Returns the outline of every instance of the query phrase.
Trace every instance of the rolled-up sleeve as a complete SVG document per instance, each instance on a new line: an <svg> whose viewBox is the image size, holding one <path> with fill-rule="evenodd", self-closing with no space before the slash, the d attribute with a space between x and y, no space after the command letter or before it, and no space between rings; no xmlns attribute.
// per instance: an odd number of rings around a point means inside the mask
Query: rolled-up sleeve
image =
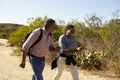
<svg viewBox="0 0 120 80"><path fill-rule="evenodd" d="M40 31L36 29L35 31L34 29L27 39L22 46L22 50L25 50L23 51L28 52L30 47L31 47L34 42L36 41L40 34Z"/></svg>
<svg viewBox="0 0 120 80"><path fill-rule="evenodd" d="M50 44L49 48L53 48L54 46L53 38L54 37L50 36L51 40L50 38Z"/></svg>

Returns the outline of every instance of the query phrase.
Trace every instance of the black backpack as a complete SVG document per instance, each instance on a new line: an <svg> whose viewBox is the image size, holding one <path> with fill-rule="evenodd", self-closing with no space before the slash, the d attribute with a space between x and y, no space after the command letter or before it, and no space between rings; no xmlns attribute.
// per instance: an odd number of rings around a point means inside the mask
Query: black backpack
<svg viewBox="0 0 120 80"><path fill-rule="evenodd" d="M28 55L30 53L30 49L35 45L42 39L43 31L44 30L40 29L40 34L38 38L31 46L28 51ZM28 33L22 41L22 45L25 44L24 43L30 35L32 32L32 31ZM21 45L21 49L22 47Z"/></svg>

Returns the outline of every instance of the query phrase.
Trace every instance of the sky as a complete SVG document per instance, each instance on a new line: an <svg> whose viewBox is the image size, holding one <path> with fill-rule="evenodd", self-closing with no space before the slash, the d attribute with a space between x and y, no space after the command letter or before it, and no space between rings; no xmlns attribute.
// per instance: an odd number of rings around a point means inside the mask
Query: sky
<svg viewBox="0 0 120 80"><path fill-rule="evenodd" d="M46 15L48 18L52 18L56 20L56 21L61 20L65 21L66 23L74 19L75 20L81 21L84 22L84 18L88 17L86 16L88 15L96 13L97 15L101 17L102 16L104 20L109 20L113 17L112 13L116 10L120 9L120 0L0 0L0 23L9 23L22 24L27 25L27 19L31 17L36 18L36 17L40 17L44 18Z"/></svg>

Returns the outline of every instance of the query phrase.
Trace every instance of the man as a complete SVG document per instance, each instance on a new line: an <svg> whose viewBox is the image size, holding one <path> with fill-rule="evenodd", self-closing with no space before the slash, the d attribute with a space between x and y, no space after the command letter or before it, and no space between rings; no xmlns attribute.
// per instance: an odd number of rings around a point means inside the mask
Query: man
<svg viewBox="0 0 120 80"><path fill-rule="evenodd" d="M44 68L45 62L45 56L49 50L52 51L56 51L59 49L55 48L54 49L53 43L52 34L55 29L55 21L52 19L47 19L44 24L42 31L42 37L40 41L30 49L30 56L29 54L30 63L34 73L32 79L33 80L43 80L43 78L42 73ZM34 42L38 39L39 35L41 35L40 32L40 28L38 28L32 31L32 32L28 38L24 43L22 47L23 52L22 57L22 62L20 63L20 67L23 68L25 68L26 56L29 51L29 49Z"/></svg>

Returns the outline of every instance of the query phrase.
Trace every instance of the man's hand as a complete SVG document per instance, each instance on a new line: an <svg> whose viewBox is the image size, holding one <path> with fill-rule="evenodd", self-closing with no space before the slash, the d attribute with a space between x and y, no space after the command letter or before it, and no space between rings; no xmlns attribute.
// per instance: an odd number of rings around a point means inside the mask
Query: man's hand
<svg viewBox="0 0 120 80"><path fill-rule="evenodd" d="M56 52L59 52L60 51L60 47L58 46L56 46L55 49Z"/></svg>
<svg viewBox="0 0 120 80"><path fill-rule="evenodd" d="M21 62L20 65L21 68L25 68L25 62Z"/></svg>
<svg viewBox="0 0 120 80"><path fill-rule="evenodd" d="M58 46L55 47L51 46L50 45L49 50L52 51L59 52L60 51L60 47Z"/></svg>

